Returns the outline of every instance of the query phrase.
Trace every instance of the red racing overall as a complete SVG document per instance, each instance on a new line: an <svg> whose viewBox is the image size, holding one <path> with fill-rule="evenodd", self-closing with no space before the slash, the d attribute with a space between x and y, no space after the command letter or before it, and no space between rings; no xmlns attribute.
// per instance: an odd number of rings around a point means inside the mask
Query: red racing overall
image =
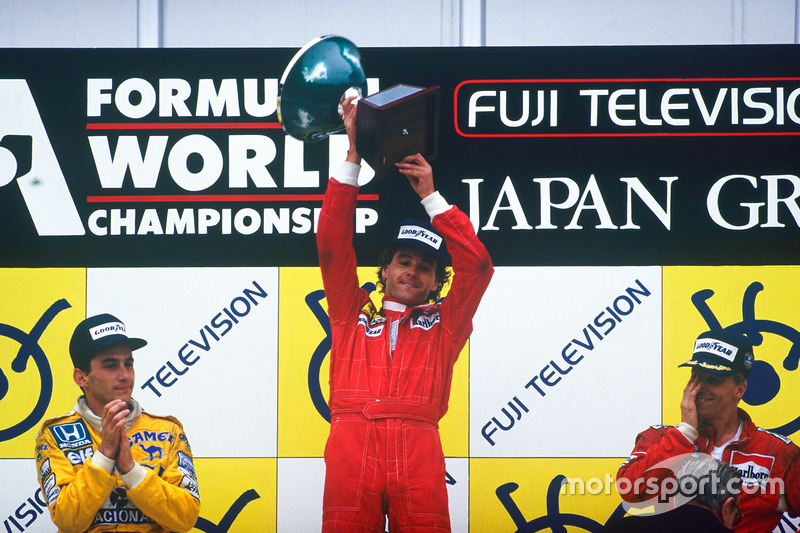
<svg viewBox="0 0 800 533"><path fill-rule="evenodd" d="M780 521L784 510L800 515L800 449L787 438L757 427L746 412L739 408L738 413L743 425L740 437L726 446L721 459L739 470L743 483L742 491L739 496L739 506L743 514L742 521L732 528L736 533L771 532ZM651 467L670 457L693 452L710 453L715 443L709 427L701 425L695 442L690 441L677 426L653 426L639 434L630 457L620 468L617 474L618 484L622 479L627 487L643 487L642 481L664 472ZM640 491L632 490L621 494L625 501L634 502L645 500Z"/></svg>
<svg viewBox="0 0 800 533"><path fill-rule="evenodd" d="M353 224L358 187L344 183L346 177L329 181L319 220L317 243L332 332L330 387L331 428L325 451L326 475L323 508L323 532L383 532L385 515L389 516L391 532L449 532L450 528L444 460L437 422L447 411L453 367L472 330L472 318L493 274L490 256L479 241L467 216L434 193L447 209L433 217L432 224L444 238L452 260L453 282L447 297L438 303L410 308L386 298L380 311L372 305L369 294L359 286L353 245ZM347 162L338 176L348 174ZM355 164L348 173L358 175Z"/></svg>

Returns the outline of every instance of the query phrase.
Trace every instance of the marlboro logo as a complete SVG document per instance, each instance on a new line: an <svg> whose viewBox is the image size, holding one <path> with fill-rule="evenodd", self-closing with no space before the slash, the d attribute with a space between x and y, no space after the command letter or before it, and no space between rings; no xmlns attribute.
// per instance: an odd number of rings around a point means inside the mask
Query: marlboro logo
<svg viewBox="0 0 800 533"><path fill-rule="evenodd" d="M744 486L757 486L764 488L768 479L775 460L773 456L769 456L757 454L749 454L733 451L730 460L730 464L739 471Z"/></svg>

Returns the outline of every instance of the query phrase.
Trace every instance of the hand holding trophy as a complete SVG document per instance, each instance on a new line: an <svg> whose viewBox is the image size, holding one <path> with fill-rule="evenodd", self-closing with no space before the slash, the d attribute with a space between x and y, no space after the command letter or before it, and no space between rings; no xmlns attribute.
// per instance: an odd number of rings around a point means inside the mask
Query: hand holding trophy
<svg viewBox="0 0 800 533"><path fill-rule="evenodd" d="M436 86L425 88L402 84L398 84L366 97L367 85L359 50L352 42L340 36L328 35L313 40L298 51L286 68L280 81L278 99L278 117L286 134L305 142L325 140L329 135L345 131L341 103L356 95L360 108L356 120L356 150L375 171L376 179L397 174L396 164L409 155L420 153L428 162L438 157L438 124L440 88Z"/></svg>

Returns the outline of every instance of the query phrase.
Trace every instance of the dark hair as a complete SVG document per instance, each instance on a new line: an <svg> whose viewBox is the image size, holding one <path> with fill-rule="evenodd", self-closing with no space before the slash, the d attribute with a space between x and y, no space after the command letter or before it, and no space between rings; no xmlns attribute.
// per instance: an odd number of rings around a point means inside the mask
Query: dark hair
<svg viewBox="0 0 800 533"><path fill-rule="evenodd" d="M76 361L74 364L75 368L79 369L85 374L89 374L91 370L91 360L95 357L96 353L90 353L85 356L78 359ZM85 394L86 392L84 388L79 386L82 393Z"/></svg>
<svg viewBox="0 0 800 533"><path fill-rule="evenodd" d="M450 280L452 273L446 266L431 256L425 254L435 263L436 267L435 275L437 282L436 288L428 294L428 301L435 301L440 298L442 289ZM403 247L395 245L386 245L381 254L379 260L379 266L377 271L379 291L382 295L385 291L386 282L381 271L389 265L392 261L396 252Z"/></svg>
<svg viewBox="0 0 800 533"><path fill-rule="evenodd" d="M91 371L91 362L98 353L94 352L89 354L77 360L75 367L87 374Z"/></svg>

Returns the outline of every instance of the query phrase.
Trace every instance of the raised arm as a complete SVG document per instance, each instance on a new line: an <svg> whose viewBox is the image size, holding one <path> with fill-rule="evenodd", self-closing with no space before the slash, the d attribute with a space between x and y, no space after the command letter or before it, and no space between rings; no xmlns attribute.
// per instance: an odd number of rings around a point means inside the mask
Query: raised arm
<svg viewBox="0 0 800 533"><path fill-rule="evenodd" d="M319 218L316 238L319 262L331 321L342 320L354 314L362 304L363 295L359 288L356 269L357 263L352 241L354 230L353 226L357 199L359 189L357 180L360 169L361 158L355 148L355 131L356 107L353 103L353 98L349 98L342 103L344 120L350 144L347 158L336 175L329 180Z"/></svg>
<svg viewBox="0 0 800 533"><path fill-rule="evenodd" d="M493 266L488 252L478 238L468 217L456 207L449 204L435 188L432 169L430 165L421 154L415 154L406 157L396 165L398 171L408 179L410 185L420 198L423 206L431 219L433 226L443 235L452 260L452 267L454 272L452 285L443 305L443 311L446 315L445 326L452 329L452 333L465 341L472 330L472 318L493 274Z"/></svg>

